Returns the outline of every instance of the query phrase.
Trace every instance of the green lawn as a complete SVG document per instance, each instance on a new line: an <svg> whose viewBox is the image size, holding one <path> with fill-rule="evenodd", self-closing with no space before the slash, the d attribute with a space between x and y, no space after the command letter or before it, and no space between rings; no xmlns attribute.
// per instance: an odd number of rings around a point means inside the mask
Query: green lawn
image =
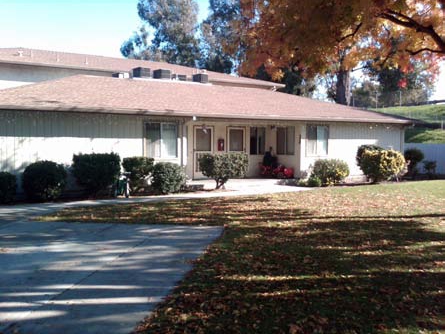
<svg viewBox="0 0 445 334"><path fill-rule="evenodd" d="M50 220L97 222L207 224L225 226L225 232L195 264L194 268L174 291L138 329L140 333L417 333L437 333L445 331L445 181L424 182L329 188L324 188L306 192L265 196L173 201L156 204L136 204L102 207L69 209L43 219Z"/></svg>
<svg viewBox="0 0 445 334"><path fill-rule="evenodd" d="M443 105L428 105L416 106L396 107L373 109L379 112L402 116L416 119L431 123L436 123L440 124L442 120L445 122L445 104ZM407 128L405 132L405 142L410 143L438 143L445 144L445 131L440 129L432 129L419 126L412 128Z"/></svg>
<svg viewBox="0 0 445 334"><path fill-rule="evenodd" d="M422 120L426 122L435 123L440 123L441 120L445 120L445 104L439 104L437 105L429 105L397 107L381 108L375 110L379 112L393 114L416 119Z"/></svg>
<svg viewBox="0 0 445 334"><path fill-rule="evenodd" d="M405 142L410 143L440 143L445 144L445 130L438 129L430 130L432 129L413 127L415 128L407 128L405 131Z"/></svg>

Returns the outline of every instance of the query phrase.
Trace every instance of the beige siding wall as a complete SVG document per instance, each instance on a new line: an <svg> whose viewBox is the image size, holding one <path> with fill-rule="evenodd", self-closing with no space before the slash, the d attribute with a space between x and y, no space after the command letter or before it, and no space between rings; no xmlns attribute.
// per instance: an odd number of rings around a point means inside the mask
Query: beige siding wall
<svg viewBox="0 0 445 334"><path fill-rule="evenodd" d="M38 160L50 160L67 165L71 164L73 154L82 153L103 153L114 152L119 154L121 158L133 156L144 156L144 142L143 125L145 121L153 120L146 117L117 115L80 114L70 113L0 111L0 170L12 172L16 174L23 172L24 168L31 163ZM170 161L180 164L181 160L180 156L182 143L181 136L181 125L179 131L178 145L179 157Z"/></svg>
<svg viewBox="0 0 445 334"><path fill-rule="evenodd" d="M359 146L365 144L375 144L387 149L390 148L403 152L404 132L404 128L396 125L372 124L333 123L317 124L318 125L329 125L328 156L308 156L306 152L306 126L303 127L302 135L301 156L301 171L303 172L309 169L311 164L316 160L322 158L334 158L343 160L347 162L349 166L351 176L357 176L362 175L361 171L356 164L355 159L356 153Z"/></svg>
<svg viewBox="0 0 445 334"><path fill-rule="evenodd" d="M24 111L20 112L0 111L0 170L20 174L28 164L38 160L50 160L67 165L71 164L72 154L98 152L117 152L122 158L145 155L144 122L151 121L162 121L171 122L173 118L157 119L139 116L111 115ZM358 146L365 144L377 144L384 147L403 151L403 128L399 126L329 123L329 132L328 155L323 157L311 157L306 155L306 125L298 122L275 123L263 121L245 121L225 120L189 121L174 119L178 124L178 158L167 160L185 166L187 175L191 178L197 177L193 174L194 152L194 127L205 125L213 129L213 151L218 153L218 139L224 139L226 152L228 148L228 127L240 127L245 129L245 152L250 153L250 126L261 126L266 128L266 151L271 145L276 153L276 126L295 126L295 155L278 155L278 162L294 169L297 177L304 173L317 158L336 158L344 160L349 164L352 176L362 174L355 164L355 156ZM259 177L259 165L264 155L249 155L248 177Z"/></svg>

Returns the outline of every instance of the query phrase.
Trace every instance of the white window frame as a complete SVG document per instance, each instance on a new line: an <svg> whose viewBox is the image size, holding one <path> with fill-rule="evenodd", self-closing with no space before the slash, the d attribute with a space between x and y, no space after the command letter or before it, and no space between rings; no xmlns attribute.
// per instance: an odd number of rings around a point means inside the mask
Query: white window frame
<svg viewBox="0 0 445 334"><path fill-rule="evenodd" d="M156 159L174 159L178 158L178 132L179 128L178 123L174 122L168 122L146 121L148 122L144 122L144 134L145 152L145 156ZM149 156L148 153L148 146L147 141L148 137L147 128L147 124L159 124L160 128L160 136L159 141L160 139L159 148L159 156ZM175 143L175 155L165 155L163 151L163 126L165 125L174 125L175 127L175 132L176 136Z"/></svg>
<svg viewBox="0 0 445 334"><path fill-rule="evenodd" d="M312 124L307 124L306 129L306 156L310 157L312 156L323 157L328 156L329 152L329 144L330 130L328 125ZM322 147L319 146L319 143L320 139L318 137L319 131L320 133L319 128L324 128L326 131L326 141L325 148L326 146L326 151L322 151ZM310 139L309 136L309 128L311 127L315 127L316 129L316 138L314 139ZM311 152L309 152L309 143L310 141L314 141L315 149L315 153Z"/></svg>

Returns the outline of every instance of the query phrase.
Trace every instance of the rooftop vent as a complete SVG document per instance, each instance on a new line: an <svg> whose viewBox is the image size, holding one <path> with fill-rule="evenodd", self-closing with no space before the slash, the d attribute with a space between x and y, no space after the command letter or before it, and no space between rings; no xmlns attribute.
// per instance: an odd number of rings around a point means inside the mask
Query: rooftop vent
<svg viewBox="0 0 445 334"><path fill-rule="evenodd" d="M158 79L171 79L171 71L166 69L158 69L153 71L153 78Z"/></svg>
<svg viewBox="0 0 445 334"><path fill-rule="evenodd" d="M118 73L114 73L113 72L112 77L117 78L126 79L130 77L130 76L128 72L116 72Z"/></svg>
<svg viewBox="0 0 445 334"><path fill-rule="evenodd" d="M193 77L193 82L206 83L210 82L208 80L208 75L203 73L199 73L201 74L194 74Z"/></svg>
<svg viewBox="0 0 445 334"><path fill-rule="evenodd" d="M183 81L187 81L187 77L186 75L178 74L172 74L171 78L172 80Z"/></svg>
<svg viewBox="0 0 445 334"><path fill-rule="evenodd" d="M133 77L144 78L149 78L150 76L150 68L137 67L132 70L132 73Z"/></svg>

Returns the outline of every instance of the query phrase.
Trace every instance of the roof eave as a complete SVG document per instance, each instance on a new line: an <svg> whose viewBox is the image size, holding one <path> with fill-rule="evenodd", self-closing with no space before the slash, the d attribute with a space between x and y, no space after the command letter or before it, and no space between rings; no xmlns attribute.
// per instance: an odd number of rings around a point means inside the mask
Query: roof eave
<svg viewBox="0 0 445 334"><path fill-rule="evenodd" d="M12 105L0 105L0 110L27 111L71 112L80 113L122 114L127 115L154 116L189 117L212 118L221 119L225 118L234 119L252 120L285 121L327 122L351 123L394 124L406 126L414 125L412 121L397 119L382 119L339 117L333 117L329 118L323 117L307 117L270 115L251 115L249 116L241 114L230 115L222 114L208 114L198 113L191 111L169 110L160 110L138 109L122 108L96 107L61 106L57 107L21 105L22 106Z"/></svg>

